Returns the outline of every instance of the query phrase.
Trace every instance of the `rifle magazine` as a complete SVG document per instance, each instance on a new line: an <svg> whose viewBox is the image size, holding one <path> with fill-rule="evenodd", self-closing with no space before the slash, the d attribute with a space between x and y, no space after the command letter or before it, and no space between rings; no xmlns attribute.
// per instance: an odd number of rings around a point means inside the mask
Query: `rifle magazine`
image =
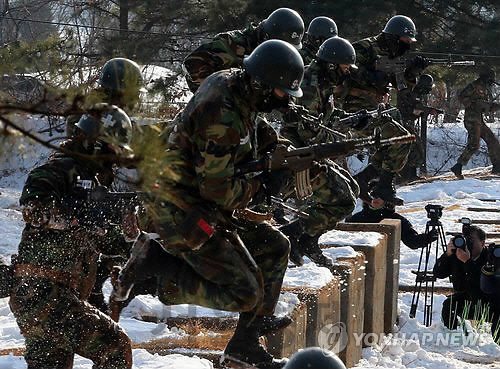
<svg viewBox="0 0 500 369"><path fill-rule="evenodd" d="M311 196L313 193L312 187L310 179L310 169L305 170L301 171L295 173L295 190L297 198L301 200L305 199Z"/></svg>

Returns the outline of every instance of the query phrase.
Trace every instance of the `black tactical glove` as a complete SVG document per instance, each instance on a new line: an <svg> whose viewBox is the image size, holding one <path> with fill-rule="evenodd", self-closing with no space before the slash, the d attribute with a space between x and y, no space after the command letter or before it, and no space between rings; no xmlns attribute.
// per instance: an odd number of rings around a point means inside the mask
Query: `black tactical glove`
<svg viewBox="0 0 500 369"><path fill-rule="evenodd" d="M277 196L281 191L287 183L291 176L291 171L288 169L279 169L272 171L263 173L256 177L260 180L261 184L260 188L254 195L251 202L251 205L256 205L260 204L264 202L271 196Z"/></svg>
<svg viewBox="0 0 500 369"><path fill-rule="evenodd" d="M388 74L382 71L376 70L373 74L373 84L378 88L383 90L386 89L389 83L389 78Z"/></svg>
<svg viewBox="0 0 500 369"><path fill-rule="evenodd" d="M411 65L414 68L424 70L429 64L426 58L421 56L417 56L412 60Z"/></svg>
<svg viewBox="0 0 500 369"><path fill-rule="evenodd" d="M352 128L359 130L365 129L368 125L371 119L371 117L368 113L366 109L364 109L357 112L352 116L353 120Z"/></svg>

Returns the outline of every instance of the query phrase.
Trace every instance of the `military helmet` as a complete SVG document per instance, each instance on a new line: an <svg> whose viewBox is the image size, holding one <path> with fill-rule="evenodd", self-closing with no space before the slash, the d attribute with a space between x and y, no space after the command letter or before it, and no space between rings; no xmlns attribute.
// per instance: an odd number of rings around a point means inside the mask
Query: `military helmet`
<svg viewBox="0 0 500 369"><path fill-rule="evenodd" d="M418 81L415 87L416 89L429 91L430 92L434 86L434 81L433 77L429 74L422 74L418 79Z"/></svg>
<svg viewBox="0 0 500 369"><path fill-rule="evenodd" d="M100 74L99 83L101 87L108 91L113 95L138 94L142 89L144 82L140 68L134 61L124 58L114 58L107 61L104 65Z"/></svg>
<svg viewBox="0 0 500 369"><path fill-rule="evenodd" d="M491 82L495 81L496 77L496 75L495 70L489 67L484 67L480 72L479 76L482 80L486 81Z"/></svg>
<svg viewBox="0 0 500 369"><path fill-rule="evenodd" d="M279 8L272 12L262 23L263 29L270 39L279 39L290 43L299 49L303 46L301 42L304 32L304 23L300 15L295 10L288 8Z"/></svg>
<svg viewBox="0 0 500 369"><path fill-rule="evenodd" d="M316 55L317 58L326 62L334 64L349 64L353 67L356 61L356 54L354 48L349 41L343 38L337 37L332 37L323 42Z"/></svg>
<svg viewBox="0 0 500 369"><path fill-rule="evenodd" d="M95 105L84 114L82 116L76 125L86 137L108 143L115 147L131 151L129 146L132 134L132 124L127 114L117 106L104 103L100 103Z"/></svg>
<svg viewBox="0 0 500 369"><path fill-rule="evenodd" d="M302 369L306 368L323 369L346 369L346 367L342 361L332 352L316 347L311 347L302 350L293 355L286 364L283 369Z"/></svg>
<svg viewBox="0 0 500 369"><path fill-rule="evenodd" d="M306 32L308 36L325 40L325 39L336 36L338 35L338 31L336 23L330 18L325 16L318 16L311 21Z"/></svg>
<svg viewBox="0 0 500 369"><path fill-rule="evenodd" d="M278 88L295 97L302 97L302 92L300 85L303 78L304 70L304 66L302 58L296 49L288 43L281 40L268 40L259 45L250 55L244 58L243 63L244 68L251 77L273 88Z"/></svg>
<svg viewBox="0 0 500 369"><path fill-rule="evenodd" d="M396 15L391 18L387 23L384 28L383 33L395 35L399 37L409 37L412 41L416 41L416 27L412 19L406 16L402 15Z"/></svg>
<svg viewBox="0 0 500 369"><path fill-rule="evenodd" d="M258 81L266 84L274 88L278 88L284 91L291 96L302 97L302 92L300 85L304 76L304 63L298 51L287 42L279 40L268 40L256 47L252 53L243 60L243 66L250 76Z"/></svg>

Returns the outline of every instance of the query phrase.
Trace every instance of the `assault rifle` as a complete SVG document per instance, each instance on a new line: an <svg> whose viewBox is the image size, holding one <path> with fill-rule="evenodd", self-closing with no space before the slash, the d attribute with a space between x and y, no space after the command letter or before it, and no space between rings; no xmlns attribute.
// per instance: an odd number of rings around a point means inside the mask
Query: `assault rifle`
<svg viewBox="0 0 500 369"><path fill-rule="evenodd" d="M451 57L447 59L443 59L429 58L418 56L412 59L408 59L403 57L399 57L391 59L387 56L380 56L376 62L376 70L382 71L395 76L397 87L396 85L397 90L401 90L407 88L404 75L407 68L415 65L416 58L420 58L423 70L430 65L444 65L448 67L457 66L475 66L475 61L452 61Z"/></svg>
<svg viewBox="0 0 500 369"><path fill-rule="evenodd" d="M283 145L278 145L273 152L268 154L266 158L250 162L236 167L235 172L236 176L257 172L266 171L270 171L285 168L295 171L296 181L296 194L299 199L303 199L309 197L312 193L312 189L309 174L309 170L315 162L327 159L335 159L341 157L346 156L370 147L378 147L415 142L415 135L407 135L384 139L380 139L380 131L377 131L376 135L364 138L353 139L349 139L337 142L320 143L300 148L292 148L290 149Z"/></svg>
<svg viewBox="0 0 500 369"><path fill-rule="evenodd" d="M428 106L421 104L417 104L414 109L415 112L415 110L420 111L422 111L423 114L428 115L435 115L444 114L444 112L443 110Z"/></svg>
<svg viewBox="0 0 500 369"><path fill-rule="evenodd" d="M111 224L121 224L123 215L128 212L134 211L137 206L141 206L146 194L138 192L111 192L104 186L92 186L92 181L78 179L77 182L77 188L76 195L65 201L65 205L70 209L73 217L77 219L79 224L83 226L96 227L102 227Z"/></svg>
<svg viewBox="0 0 500 369"><path fill-rule="evenodd" d="M386 114L389 114L398 110L395 106L387 109L381 103L377 109L370 111L360 111L342 118L336 116L332 116L327 123L333 127L338 127L345 130L345 127L358 129L364 128L370 124L360 127L362 121L368 122L379 118ZM323 118L322 114L317 116L309 112L310 111L301 105L289 104L288 109L299 119L313 126L317 126L331 134L336 138L344 140L348 137L346 135L338 131L323 124Z"/></svg>

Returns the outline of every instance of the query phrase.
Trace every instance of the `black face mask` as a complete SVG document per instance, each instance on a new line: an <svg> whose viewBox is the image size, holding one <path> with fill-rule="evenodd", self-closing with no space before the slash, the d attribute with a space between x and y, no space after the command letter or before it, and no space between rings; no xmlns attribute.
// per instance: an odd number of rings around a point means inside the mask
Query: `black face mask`
<svg viewBox="0 0 500 369"><path fill-rule="evenodd" d="M396 53L397 55L395 56L401 56L411 49L411 45L410 44L399 40L398 43L398 49Z"/></svg>
<svg viewBox="0 0 500 369"><path fill-rule="evenodd" d="M266 85L259 82L260 81L253 80L251 84L254 92L256 96L256 100L255 104L258 111L268 113L272 111L287 107L290 101L289 95L286 95L282 98L278 97L274 92L272 87Z"/></svg>

